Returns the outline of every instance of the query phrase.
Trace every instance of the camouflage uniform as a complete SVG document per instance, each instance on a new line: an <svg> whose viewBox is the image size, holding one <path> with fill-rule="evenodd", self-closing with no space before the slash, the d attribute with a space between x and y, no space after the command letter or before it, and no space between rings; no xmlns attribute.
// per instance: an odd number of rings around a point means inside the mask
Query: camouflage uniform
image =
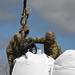
<svg viewBox="0 0 75 75"><path fill-rule="evenodd" d="M11 39L7 47L6 51L9 65L10 69L10 75L11 75L13 69L14 63L14 59L20 57L22 55L19 49L20 45L20 41L23 39L21 35L21 31L22 31L21 29L19 33L18 31ZM25 30L25 33L28 29L29 31L28 27L25 26L24 32Z"/></svg>
<svg viewBox="0 0 75 75"><path fill-rule="evenodd" d="M45 38L41 37L37 38L28 38L29 41L32 40L36 43L43 44L44 44L44 50L45 54L47 54L49 56L53 57L55 60L61 53L62 55L62 51L60 47L55 40L56 37L53 31L51 36L48 32L47 32L45 36ZM49 43L51 44L47 43L47 40L49 40L49 38L51 43ZM51 41L52 41L53 42L51 42Z"/></svg>

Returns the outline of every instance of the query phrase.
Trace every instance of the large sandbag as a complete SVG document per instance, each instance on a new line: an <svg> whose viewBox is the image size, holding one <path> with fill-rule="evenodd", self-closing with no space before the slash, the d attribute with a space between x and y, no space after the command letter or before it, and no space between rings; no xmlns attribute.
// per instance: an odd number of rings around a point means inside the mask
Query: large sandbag
<svg viewBox="0 0 75 75"><path fill-rule="evenodd" d="M44 54L34 54L30 52L27 52L26 55L26 57L24 56L21 57L16 59L15 62L14 68L12 74L13 75L51 75L52 72L51 72L54 61L54 59L50 57L49 58Z"/></svg>
<svg viewBox="0 0 75 75"><path fill-rule="evenodd" d="M67 50L56 59L54 63L53 74L54 75L75 75L75 50L71 49L69 50Z"/></svg>

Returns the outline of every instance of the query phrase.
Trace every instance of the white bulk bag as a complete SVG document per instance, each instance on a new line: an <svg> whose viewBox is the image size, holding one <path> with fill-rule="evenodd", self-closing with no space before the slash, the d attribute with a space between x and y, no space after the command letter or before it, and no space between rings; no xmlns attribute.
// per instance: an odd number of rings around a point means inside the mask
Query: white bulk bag
<svg viewBox="0 0 75 75"><path fill-rule="evenodd" d="M68 50L67 50L56 59L54 63L53 74L54 75L75 75L75 50L71 49L70 49Z"/></svg>
<svg viewBox="0 0 75 75"><path fill-rule="evenodd" d="M52 72L51 72L54 61L54 59L50 57L48 58L44 53L42 54L34 54L30 52L28 52L27 51L26 56L22 56L19 58L15 59L15 64L13 70L12 75L51 75Z"/></svg>

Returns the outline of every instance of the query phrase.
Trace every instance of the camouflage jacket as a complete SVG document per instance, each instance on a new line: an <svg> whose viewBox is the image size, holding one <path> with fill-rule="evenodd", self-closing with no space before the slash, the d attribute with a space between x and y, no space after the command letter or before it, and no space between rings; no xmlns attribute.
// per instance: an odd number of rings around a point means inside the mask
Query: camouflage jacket
<svg viewBox="0 0 75 75"><path fill-rule="evenodd" d="M20 42L23 41L23 40L20 33L18 31L10 40L10 41L6 49L7 56L10 69L10 75L11 75L13 69L14 63L14 59L18 58L18 57L22 56L22 54L20 48Z"/></svg>
<svg viewBox="0 0 75 75"><path fill-rule="evenodd" d="M62 55L62 51L60 47L55 40L51 45L47 45L46 43L46 39L42 37L38 37L40 38L29 38L26 40L30 41L31 41L31 40L35 42L35 43L44 44L44 50L45 54L47 54L49 56L53 57L55 60L61 53Z"/></svg>
<svg viewBox="0 0 75 75"><path fill-rule="evenodd" d="M7 57L8 57L8 61L12 61L11 62L16 58L21 56L22 55L19 50L20 43L21 39L21 37L20 33L16 33L11 39L6 49Z"/></svg>

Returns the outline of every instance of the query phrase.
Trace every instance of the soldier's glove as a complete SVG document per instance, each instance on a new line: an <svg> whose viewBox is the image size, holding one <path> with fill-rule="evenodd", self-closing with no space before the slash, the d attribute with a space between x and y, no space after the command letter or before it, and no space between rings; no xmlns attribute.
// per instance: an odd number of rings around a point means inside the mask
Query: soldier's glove
<svg viewBox="0 0 75 75"><path fill-rule="evenodd" d="M19 49L21 53L22 54L26 54L24 53L28 52L28 48L30 51L31 47L35 46L34 45L34 41L30 42L32 43L27 44L23 44L23 45L19 47Z"/></svg>

